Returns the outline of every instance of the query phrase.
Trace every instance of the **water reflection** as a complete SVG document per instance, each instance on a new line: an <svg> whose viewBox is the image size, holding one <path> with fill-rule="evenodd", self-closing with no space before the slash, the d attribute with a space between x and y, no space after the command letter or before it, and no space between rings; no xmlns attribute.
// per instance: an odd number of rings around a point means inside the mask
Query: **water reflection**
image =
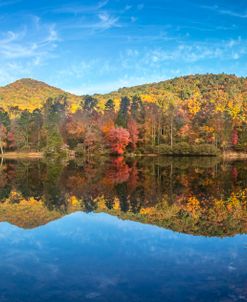
<svg viewBox="0 0 247 302"><path fill-rule="evenodd" d="M36 229L30 230L19 229L6 223L0 224L0 251L1 255L0 270L0 301L15 302L59 302L92 301L122 302L129 301L133 302L184 301L218 302L223 301L246 301L247 297L246 286L247 275L246 270L247 253L244 247L246 236L239 236L221 239L217 238L193 237L176 233L148 225L127 221L120 220L115 217L104 214L87 214L81 213L75 213Z"/></svg>
<svg viewBox="0 0 247 302"><path fill-rule="evenodd" d="M25 228L33 228L68 214L76 211L93 212L103 212L126 219L155 225L181 232L198 235L215 236L228 236L247 232L247 181L246 177L247 169L244 162L222 162L215 158L164 158L126 159L121 158L75 161L65 163L59 162L45 162L41 160L29 161L5 161L1 167L0 174L0 219Z"/></svg>

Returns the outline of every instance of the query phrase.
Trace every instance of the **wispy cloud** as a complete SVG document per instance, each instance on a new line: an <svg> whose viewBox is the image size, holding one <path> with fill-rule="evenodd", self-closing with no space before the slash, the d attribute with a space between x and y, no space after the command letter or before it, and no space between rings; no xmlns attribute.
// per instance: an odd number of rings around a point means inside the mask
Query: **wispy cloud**
<svg viewBox="0 0 247 302"><path fill-rule="evenodd" d="M145 51L141 51L130 49L122 55L122 60L123 66L128 67L133 66L133 62L136 61L140 66L143 65L153 67L160 64L167 62L171 63L173 62L196 63L201 61L220 60L237 60L246 55L247 53L247 40L242 40L240 36L238 39L231 39L223 41L213 42L188 42L180 43L174 47L169 48L163 47L151 49Z"/></svg>
<svg viewBox="0 0 247 302"><path fill-rule="evenodd" d="M80 95L88 93L105 93L119 88L125 86L131 86L151 82L160 81L169 78L192 73L202 73L206 71L203 66L207 65L207 72L215 72L216 64L219 68L228 62L229 69L224 68L218 71L234 73L234 68L242 62L241 60L247 57L247 41L240 37L235 39L202 42L200 41L193 42L189 41L177 41L176 44L169 45L164 42L163 47L149 46L140 49L139 47L125 49L113 58L98 58L76 62L76 59L72 64L68 62L67 66L56 72L56 83L58 83L63 79L74 79L74 82L68 80L64 87L67 90Z"/></svg>
<svg viewBox="0 0 247 302"><path fill-rule="evenodd" d="M247 11L243 12L238 12L228 9L224 9L216 5L212 5L214 6L201 6L202 8L214 11L217 13L224 15L226 15L238 18L245 18L243 19L247 18Z"/></svg>
<svg viewBox="0 0 247 302"><path fill-rule="evenodd" d="M40 18L33 16L29 19L29 27L25 24L20 27L4 31L0 31L0 86L21 77L31 77L34 70L44 65L47 61L55 56L54 51L56 49L57 45L60 40L55 24L49 24L42 22Z"/></svg>
<svg viewBox="0 0 247 302"><path fill-rule="evenodd" d="M119 18L118 17L114 17L110 15L107 13L100 13L98 16L100 22L96 24L96 28L103 29L108 29L114 27L118 27L121 25L118 22Z"/></svg>
<svg viewBox="0 0 247 302"><path fill-rule="evenodd" d="M109 0L104 0L106 1L101 1L99 2L95 5L74 5L74 4L63 6L59 8L54 9L53 12L57 13L66 14L73 14L75 15L89 13L96 12L101 9L105 7L108 4Z"/></svg>
<svg viewBox="0 0 247 302"><path fill-rule="evenodd" d="M36 27L27 28L29 27L24 26L22 30L16 31L9 31L0 33L0 54L2 58L9 59L15 59L44 56L48 54L52 50L56 47L56 42L59 40L57 32L54 25L40 24L40 19L35 19ZM35 28L35 30L32 29Z"/></svg>
<svg viewBox="0 0 247 302"><path fill-rule="evenodd" d="M1 1L0 3L0 7L8 6L13 5L21 1L22 0L11 0L7 1Z"/></svg>
<svg viewBox="0 0 247 302"><path fill-rule="evenodd" d="M119 17L114 16L110 14L107 12L100 12L90 18L87 18L79 19L73 22L70 20L62 25L61 28L66 30L70 29L77 29L86 30L88 34L89 33L95 33L95 32L108 30L112 28L118 27L122 27L119 21ZM76 33L71 36L74 36L78 33Z"/></svg>

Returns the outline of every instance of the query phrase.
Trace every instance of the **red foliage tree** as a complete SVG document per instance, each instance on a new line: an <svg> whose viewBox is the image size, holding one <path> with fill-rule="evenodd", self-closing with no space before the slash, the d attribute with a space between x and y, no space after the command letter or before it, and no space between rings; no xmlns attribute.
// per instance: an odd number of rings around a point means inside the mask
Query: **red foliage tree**
<svg viewBox="0 0 247 302"><path fill-rule="evenodd" d="M137 144L139 140L139 133L138 126L135 120L131 119L130 121L129 119L128 125L128 129L130 136L130 142L133 149L134 151L136 148Z"/></svg>
<svg viewBox="0 0 247 302"><path fill-rule="evenodd" d="M10 148L15 148L16 146L15 138L13 132L9 132L7 136L8 146Z"/></svg>
<svg viewBox="0 0 247 302"><path fill-rule="evenodd" d="M236 181L238 176L238 171L236 167L232 167L231 173L232 175L233 180Z"/></svg>
<svg viewBox="0 0 247 302"><path fill-rule="evenodd" d="M76 114L69 116L69 117L66 122L65 127L66 136L71 138L71 137L79 140L83 138L84 136L86 127L85 126L85 121L81 119L79 119Z"/></svg>
<svg viewBox="0 0 247 302"><path fill-rule="evenodd" d="M123 128L114 128L110 130L106 137L108 144L111 149L112 153L119 155L121 155L123 154L125 149L129 143L130 141L130 136L129 131Z"/></svg>
<svg viewBox="0 0 247 302"><path fill-rule="evenodd" d="M234 145L234 146L238 144L238 133L236 128L234 128L232 135L232 145Z"/></svg>

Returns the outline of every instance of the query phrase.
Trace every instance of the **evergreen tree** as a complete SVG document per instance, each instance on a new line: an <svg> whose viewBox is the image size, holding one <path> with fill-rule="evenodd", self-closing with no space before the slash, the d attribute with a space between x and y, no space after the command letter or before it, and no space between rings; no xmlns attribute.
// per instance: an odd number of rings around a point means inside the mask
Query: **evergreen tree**
<svg viewBox="0 0 247 302"><path fill-rule="evenodd" d="M131 115L134 120L141 124L143 124L145 121L145 110L141 97L137 95L136 95L132 97L131 111Z"/></svg>
<svg viewBox="0 0 247 302"><path fill-rule="evenodd" d="M0 108L0 124L2 124L8 131L10 127L10 121L9 114L5 111L3 110L5 109Z"/></svg>
<svg viewBox="0 0 247 302"><path fill-rule="evenodd" d="M119 126L123 126L121 127L127 128L128 121L130 108L130 99L127 97L122 97L121 100L120 107L117 118L116 123Z"/></svg>
<svg viewBox="0 0 247 302"><path fill-rule="evenodd" d="M81 103L82 108L89 113L93 113L97 109L98 101L97 99L91 96L87 95L84 98L84 102Z"/></svg>
<svg viewBox="0 0 247 302"><path fill-rule="evenodd" d="M18 148L21 149L26 149L26 150L30 149L30 145L31 129L31 121L32 117L31 113L27 110L23 110L25 111L22 111L18 119L16 120L15 129L16 143Z"/></svg>
<svg viewBox="0 0 247 302"><path fill-rule="evenodd" d="M105 104L105 110L108 111L114 111L115 107L114 101L111 99L109 99Z"/></svg>
<svg viewBox="0 0 247 302"><path fill-rule="evenodd" d="M65 120L66 114L67 105L67 101L66 97L62 96L54 99L49 98L44 106L44 123L43 128L44 136L46 137L45 150L47 154L51 154L56 155L60 154L62 151L63 143L63 139L60 130L61 126Z"/></svg>

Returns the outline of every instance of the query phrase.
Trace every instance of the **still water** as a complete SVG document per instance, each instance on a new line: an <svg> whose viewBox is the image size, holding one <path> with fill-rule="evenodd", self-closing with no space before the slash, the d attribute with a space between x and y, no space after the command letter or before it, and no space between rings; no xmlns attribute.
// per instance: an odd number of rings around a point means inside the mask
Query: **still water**
<svg viewBox="0 0 247 302"><path fill-rule="evenodd" d="M91 160L65 162L21 161L4 161L0 169L0 301L15 302L29 302L50 301L54 302L85 301L241 301L247 301L247 191L247 162L222 162L215 158L186 158L174 159L168 158L130 159L117 158L109 160L100 159L96 162Z"/></svg>

